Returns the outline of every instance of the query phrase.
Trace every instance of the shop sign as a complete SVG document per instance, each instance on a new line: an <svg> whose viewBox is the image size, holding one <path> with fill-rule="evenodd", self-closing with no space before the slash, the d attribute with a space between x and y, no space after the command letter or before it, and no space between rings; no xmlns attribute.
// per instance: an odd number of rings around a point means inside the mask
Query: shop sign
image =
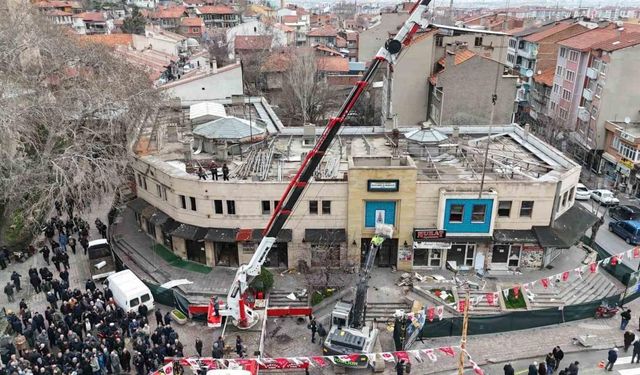
<svg viewBox="0 0 640 375"><path fill-rule="evenodd" d="M635 137L627 132L621 131L620 134L620 138L632 143L635 141Z"/></svg>
<svg viewBox="0 0 640 375"><path fill-rule="evenodd" d="M395 179L396 180L369 180L367 185L368 191L373 192L395 192L399 191L399 180Z"/></svg>
<svg viewBox="0 0 640 375"><path fill-rule="evenodd" d="M441 230L437 229L433 228L435 229L415 229L414 232L414 239L417 240L430 240L437 239L446 238L446 230Z"/></svg>

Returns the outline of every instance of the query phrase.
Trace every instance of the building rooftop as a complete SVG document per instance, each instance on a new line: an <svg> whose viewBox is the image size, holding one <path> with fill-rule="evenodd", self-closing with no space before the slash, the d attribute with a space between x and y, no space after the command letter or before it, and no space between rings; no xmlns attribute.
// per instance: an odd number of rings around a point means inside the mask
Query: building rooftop
<svg viewBox="0 0 640 375"><path fill-rule="evenodd" d="M197 8L196 7L196 12L200 14L213 14L226 15L235 14L236 12L231 7L224 5L212 5L208 6L204 6Z"/></svg>
<svg viewBox="0 0 640 375"><path fill-rule="evenodd" d="M538 31L525 37L524 40L531 42L538 42L543 40L546 38L563 31L576 25L576 23L570 22L559 22L553 26L540 31ZM586 27L579 25L585 31L589 31Z"/></svg>
<svg viewBox="0 0 640 375"><path fill-rule="evenodd" d="M553 86L553 82L555 74L555 67L549 67L541 72L540 74L536 74L533 78L536 83L542 84L551 87Z"/></svg>
<svg viewBox="0 0 640 375"><path fill-rule="evenodd" d="M628 47L640 43L640 38L635 34L640 33L640 25L633 25L625 22L622 27L612 24L602 28L597 28L564 40L557 42L561 45L575 50L586 51L592 49L615 50Z"/></svg>
<svg viewBox="0 0 640 375"><path fill-rule="evenodd" d="M481 181L489 130L491 135L485 173L486 181L556 181L565 173L579 166L556 150L517 125L497 125L490 128L485 126L437 127L427 129L430 134L425 134L425 128L399 128L402 134L397 142L392 140L392 135L381 128L344 127L328 150L316 174L316 180L345 180L349 167L349 160L379 158L388 159L395 155L409 158L408 166L417 169L418 181ZM322 134L324 127L315 127L312 132L300 127L284 127L280 125L275 131L269 130L267 138L242 145L241 155L228 156L226 160L216 160L228 164L232 180L288 181L297 171L302 160ZM174 173L188 175L183 148L192 142L193 134L201 133L211 137L219 136L203 130L214 124L226 124L229 120L243 125L243 131L248 129L247 116L239 106L224 105L228 116L244 117L244 120L226 118L197 126L192 134L189 130L180 132L182 139L169 136L171 132L164 132L163 149L143 157L149 162L168 168ZM264 109L258 109L251 115L262 130L265 118L274 116L266 115ZM191 155L191 159L202 164L216 157L203 151ZM248 137L247 131L242 134L229 135L235 137ZM182 118L189 118L188 110L183 110ZM227 131L226 127L222 126L216 131ZM359 162L351 165L363 164Z"/></svg>
<svg viewBox="0 0 640 375"><path fill-rule="evenodd" d="M327 26L320 27L312 30L307 33L307 36L312 37L336 37L337 35L337 31L334 27L330 25L325 25Z"/></svg>
<svg viewBox="0 0 640 375"><path fill-rule="evenodd" d="M234 42L234 50L248 51L267 50L271 48L273 36L269 35L236 35Z"/></svg>

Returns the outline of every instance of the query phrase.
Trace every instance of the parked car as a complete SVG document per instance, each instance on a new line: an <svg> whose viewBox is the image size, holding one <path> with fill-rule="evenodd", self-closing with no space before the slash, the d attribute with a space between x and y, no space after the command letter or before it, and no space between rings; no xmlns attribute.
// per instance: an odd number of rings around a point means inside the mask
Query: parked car
<svg viewBox="0 0 640 375"><path fill-rule="evenodd" d="M604 189L597 190L593 190L591 193L591 199L592 199L602 205L610 206L619 204L619 200L614 195L611 191Z"/></svg>
<svg viewBox="0 0 640 375"><path fill-rule="evenodd" d="M620 205L609 209L609 213L610 217L614 220L640 220L640 208L635 206L627 205Z"/></svg>
<svg viewBox="0 0 640 375"><path fill-rule="evenodd" d="M579 182L576 188L575 199L576 200L589 200L591 196L591 190L588 189L584 184L580 183Z"/></svg>
<svg viewBox="0 0 640 375"><path fill-rule="evenodd" d="M619 236L627 243L631 245L636 245L640 244L640 221L630 220L622 220L609 223L609 230Z"/></svg>

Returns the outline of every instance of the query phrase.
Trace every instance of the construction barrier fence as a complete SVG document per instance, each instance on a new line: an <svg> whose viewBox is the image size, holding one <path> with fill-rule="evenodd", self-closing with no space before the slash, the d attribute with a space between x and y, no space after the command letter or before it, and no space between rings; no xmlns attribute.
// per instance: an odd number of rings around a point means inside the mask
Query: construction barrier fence
<svg viewBox="0 0 640 375"><path fill-rule="evenodd" d="M468 320L468 335L475 335L504 332L534 328L594 317L596 308L604 303L611 305L616 304L625 304L640 297L640 289L637 285L640 278L639 272L622 263L614 265L609 264L600 267L627 287L626 293L619 294L580 304L536 310L520 310L496 315L476 316L470 316ZM435 337L460 336L462 332L463 316L457 316L440 320L436 317L432 322L426 321L421 332L421 337ZM583 241L597 252L597 261L613 256L596 243L592 244L588 237L583 237Z"/></svg>

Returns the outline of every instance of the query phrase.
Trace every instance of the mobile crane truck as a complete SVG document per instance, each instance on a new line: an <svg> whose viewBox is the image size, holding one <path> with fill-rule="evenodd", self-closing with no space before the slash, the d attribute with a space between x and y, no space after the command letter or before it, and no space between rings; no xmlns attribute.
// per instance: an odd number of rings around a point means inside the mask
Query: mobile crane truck
<svg viewBox="0 0 640 375"><path fill-rule="evenodd" d="M231 318L234 325L241 329L247 329L255 325L260 319L257 313L247 306L243 296L252 278L259 274L270 250L306 188L321 161L341 127L367 85L372 81L377 70L382 63L386 62L391 66L395 63L403 47L408 46L413 35L420 29L429 24L422 18L431 0L418 0L414 5L408 18L393 38L388 39L370 63L361 80L353 87L339 111L336 117L331 118L314 147L303 160L299 169L288 185L263 232L263 237L249 263L239 267L227 296L225 308L220 311L221 315ZM337 320L330 329L324 349L327 353L361 353L369 351L375 344L378 330L363 328L366 308L366 298L369 274L378 250L383 243L385 237L390 237L393 230L382 226L376 228L377 233L372 240L365 264L361 267L355 301L352 305L341 303L337 305L333 315Z"/></svg>

